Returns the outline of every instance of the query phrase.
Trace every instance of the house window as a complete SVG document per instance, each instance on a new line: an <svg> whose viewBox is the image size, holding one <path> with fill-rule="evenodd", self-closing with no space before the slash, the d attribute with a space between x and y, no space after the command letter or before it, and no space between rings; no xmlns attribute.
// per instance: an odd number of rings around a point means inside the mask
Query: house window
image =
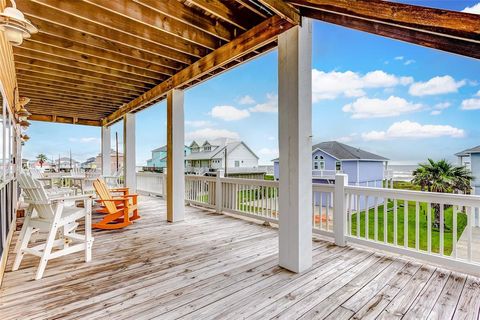
<svg viewBox="0 0 480 320"><path fill-rule="evenodd" d="M235 164L235 167L240 167L240 161L236 160L234 164Z"/></svg>
<svg viewBox="0 0 480 320"><path fill-rule="evenodd" d="M323 156L318 156L318 155L314 157L313 166L313 170L325 170L325 162Z"/></svg>
<svg viewBox="0 0 480 320"><path fill-rule="evenodd" d="M211 147L209 146L205 146L204 149L204 151L211 151Z"/></svg>
<svg viewBox="0 0 480 320"><path fill-rule="evenodd" d="M336 167L336 171L341 171L342 169L342 165L340 161L336 161L336 165L335 163Z"/></svg>

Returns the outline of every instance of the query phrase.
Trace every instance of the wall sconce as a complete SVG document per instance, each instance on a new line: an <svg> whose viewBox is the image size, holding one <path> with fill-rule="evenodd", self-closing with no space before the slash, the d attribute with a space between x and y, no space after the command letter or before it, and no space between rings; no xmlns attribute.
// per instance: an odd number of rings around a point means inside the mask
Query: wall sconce
<svg viewBox="0 0 480 320"><path fill-rule="evenodd" d="M0 30L5 32L6 37L10 43L14 46L18 46L22 44L24 39L28 38L33 34L38 32L38 30L29 20L25 18L22 12L16 8L16 4L14 0L10 0L12 7L6 7L2 13L0 13Z"/></svg>
<svg viewBox="0 0 480 320"><path fill-rule="evenodd" d="M31 123L26 120L21 120L19 123L19 124L23 130L27 130L30 125L30 124Z"/></svg>
<svg viewBox="0 0 480 320"><path fill-rule="evenodd" d="M25 142L29 140L31 138L27 135L25 134L20 136L23 141Z"/></svg>

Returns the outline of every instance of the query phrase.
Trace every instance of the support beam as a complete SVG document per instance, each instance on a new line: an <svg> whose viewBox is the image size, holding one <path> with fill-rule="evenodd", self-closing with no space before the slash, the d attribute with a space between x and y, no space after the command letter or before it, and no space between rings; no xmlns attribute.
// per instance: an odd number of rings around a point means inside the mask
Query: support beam
<svg viewBox="0 0 480 320"><path fill-rule="evenodd" d="M124 155L124 172L125 186L129 188L132 192L136 192L136 164L135 131L135 114L129 113L124 116Z"/></svg>
<svg viewBox="0 0 480 320"><path fill-rule="evenodd" d="M283 0L259 0L262 4L281 17L296 25L300 23L300 15L297 9L292 6L288 4Z"/></svg>
<svg viewBox="0 0 480 320"><path fill-rule="evenodd" d="M111 127L103 126L102 125L101 132L101 149L102 161L101 166L102 164L102 174L103 176L107 176L111 175Z"/></svg>
<svg viewBox="0 0 480 320"><path fill-rule="evenodd" d="M29 120L37 121L52 122L60 123L73 124L83 125L94 126L101 126L101 121L97 120L84 119L78 118L59 116L53 115L35 114L31 114L33 115L29 116Z"/></svg>
<svg viewBox="0 0 480 320"><path fill-rule="evenodd" d="M277 16L272 17L244 33L227 44L221 47L177 73L172 77L156 86L117 110L102 121L104 125L110 124L121 118L125 113L132 112L141 108L166 95L169 90L180 87L214 71L229 63L238 59L275 40L279 34L292 27L291 23Z"/></svg>
<svg viewBox="0 0 480 320"><path fill-rule="evenodd" d="M175 222L184 220L184 200L185 188L184 184L185 179L184 170L184 96L182 90L174 89L167 93L167 218L168 222Z"/></svg>
<svg viewBox="0 0 480 320"><path fill-rule="evenodd" d="M480 59L480 20L477 15L465 13L380 0L285 0L290 3L300 7L301 15L327 22L419 45Z"/></svg>
<svg viewBox="0 0 480 320"><path fill-rule="evenodd" d="M312 90L311 77L312 31L311 21L307 18L302 18L301 26L295 26L278 37L278 78L279 110L279 151L280 155L279 192L279 265L294 272L302 272L310 268L312 264L312 184L311 178L312 117Z"/></svg>

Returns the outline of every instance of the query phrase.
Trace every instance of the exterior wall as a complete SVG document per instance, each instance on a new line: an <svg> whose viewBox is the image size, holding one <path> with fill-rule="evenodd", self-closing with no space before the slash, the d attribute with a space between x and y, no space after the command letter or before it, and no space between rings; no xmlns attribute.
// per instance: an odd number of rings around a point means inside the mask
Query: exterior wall
<svg viewBox="0 0 480 320"><path fill-rule="evenodd" d="M474 181L473 179L472 184L476 189L480 189L480 153L474 153L472 154L471 155L471 170L473 177L474 175Z"/></svg>
<svg viewBox="0 0 480 320"><path fill-rule="evenodd" d="M336 170L336 165L337 159L331 156L320 150L318 150L312 153L312 175L319 175L319 169L318 171L314 170L314 165L313 167L315 157L317 156L321 159L317 161L322 161L321 157L323 157L323 162L324 160L325 162L325 169L323 170Z"/></svg>
<svg viewBox="0 0 480 320"><path fill-rule="evenodd" d="M13 51L12 47L6 38L4 32L0 32L0 82L6 95L6 99L11 111L13 111L15 105L17 104L13 102L18 100L18 91L15 95L16 80L16 76L14 62ZM3 12L3 10L6 5L6 0L0 0L0 12Z"/></svg>
<svg viewBox="0 0 480 320"><path fill-rule="evenodd" d="M257 167L258 165L258 157L257 159L253 153L246 147L242 144L240 144L227 155L227 167L232 167L230 168L236 167L235 165L235 161L239 161L239 167Z"/></svg>
<svg viewBox="0 0 480 320"><path fill-rule="evenodd" d="M147 161L147 167L164 168L167 166L166 155L167 155L166 151L154 151L156 152L152 152L152 158L148 160ZM186 146L184 149L184 154L185 156L190 154L190 148Z"/></svg>
<svg viewBox="0 0 480 320"><path fill-rule="evenodd" d="M274 162L274 178L275 180L279 180L279 162L280 161L276 160Z"/></svg>
<svg viewBox="0 0 480 320"><path fill-rule="evenodd" d="M348 184L350 185L354 185L357 183L358 179L357 175L358 171L357 169L358 167L358 162L359 161L356 160L352 161L342 161L342 172L348 175Z"/></svg>
<svg viewBox="0 0 480 320"><path fill-rule="evenodd" d="M371 182L373 187L373 182L377 181L381 181L383 179L384 169L384 163L380 161L359 161L359 174L358 180L359 184L366 186L367 182Z"/></svg>

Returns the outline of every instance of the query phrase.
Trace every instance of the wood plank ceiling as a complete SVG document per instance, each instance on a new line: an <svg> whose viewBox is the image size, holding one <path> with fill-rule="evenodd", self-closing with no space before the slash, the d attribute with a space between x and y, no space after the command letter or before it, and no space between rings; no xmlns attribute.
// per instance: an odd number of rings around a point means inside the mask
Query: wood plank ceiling
<svg viewBox="0 0 480 320"><path fill-rule="evenodd" d="M100 121L118 109L203 57L274 15L273 11L256 0L172 0L166 1L148 0L17 0L17 7L39 28L39 33L34 35L21 46L13 49L20 96L30 97L29 111L33 114L32 119L37 120L96 125L100 125ZM183 85L187 87L274 47L276 37L272 40L225 65ZM154 100L146 104L142 108L152 104Z"/></svg>

